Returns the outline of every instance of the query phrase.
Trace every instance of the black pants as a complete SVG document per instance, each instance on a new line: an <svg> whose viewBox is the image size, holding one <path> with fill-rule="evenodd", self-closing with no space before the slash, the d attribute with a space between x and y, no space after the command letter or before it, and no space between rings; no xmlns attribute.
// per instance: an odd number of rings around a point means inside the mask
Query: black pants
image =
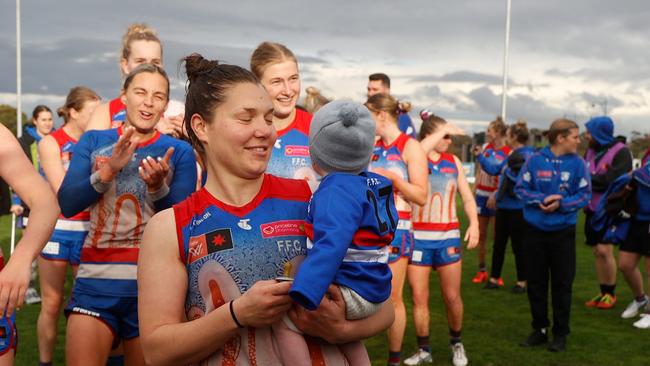
<svg viewBox="0 0 650 366"><path fill-rule="evenodd" d="M528 284L528 295L533 320L531 325L535 329L541 329L550 326L548 314L549 273L551 287L553 315L553 333L557 336L563 336L569 334L570 330L569 326L572 292L572 286L576 271L575 226L557 231L548 232L539 230L527 224L524 248L526 260L526 269Z"/></svg>
<svg viewBox="0 0 650 366"><path fill-rule="evenodd" d="M526 281L525 270L525 262L523 254L522 255L526 223L523 217L523 211L514 209L497 209L495 221L495 238L493 248L491 272L491 277L496 279L500 278L503 266L508 239L510 239L514 256L518 281Z"/></svg>

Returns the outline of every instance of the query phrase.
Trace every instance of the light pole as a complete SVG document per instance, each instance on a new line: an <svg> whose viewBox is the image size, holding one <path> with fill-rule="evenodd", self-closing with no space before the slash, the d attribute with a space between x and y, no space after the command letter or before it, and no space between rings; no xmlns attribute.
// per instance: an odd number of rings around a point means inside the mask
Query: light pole
<svg viewBox="0 0 650 366"><path fill-rule="evenodd" d="M501 116L504 121L506 120L507 91L508 73L509 44L510 32L511 6L511 0L506 0L506 20L505 43L504 51L503 74L502 96L501 111Z"/></svg>
<svg viewBox="0 0 650 366"><path fill-rule="evenodd" d="M16 74L17 87L16 92L16 100L17 122L17 136L20 137L22 136L22 90L21 67L21 31L20 0L16 0Z"/></svg>

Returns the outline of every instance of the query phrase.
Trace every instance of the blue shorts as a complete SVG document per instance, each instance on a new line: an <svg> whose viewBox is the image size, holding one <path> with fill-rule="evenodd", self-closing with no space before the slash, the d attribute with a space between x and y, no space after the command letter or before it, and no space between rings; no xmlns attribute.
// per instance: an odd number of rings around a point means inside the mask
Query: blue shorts
<svg viewBox="0 0 650 366"><path fill-rule="evenodd" d="M436 268L455 263L461 260L461 243L459 238L457 239L450 239L442 241L443 245L440 245L440 241L420 240L416 239L410 261L410 264L425 266L429 266Z"/></svg>
<svg viewBox="0 0 650 366"><path fill-rule="evenodd" d="M68 318L71 314L79 314L91 316L105 323L111 330L115 339L115 346L121 338L128 340L139 336L138 315L137 297L123 297L94 295L73 291L71 298L65 310L65 314Z"/></svg>
<svg viewBox="0 0 650 366"><path fill-rule="evenodd" d="M388 263L392 263L395 262L401 258L410 258L413 245L413 236L410 230L399 229L395 231L395 235L393 241L390 243Z"/></svg>
<svg viewBox="0 0 650 366"><path fill-rule="evenodd" d="M10 317L4 317L0 319L0 355L3 355L13 349L15 354L17 348L18 334L17 329L15 325L15 313Z"/></svg>
<svg viewBox="0 0 650 366"><path fill-rule="evenodd" d="M57 241L49 241L45 246L41 252L41 257L47 260L67 261L74 266L78 266L80 263L81 250L83 246L84 241L70 240L61 240Z"/></svg>
<svg viewBox="0 0 650 366"><path fill-rule="evenodd" d="M475 199L477 206L477 212L479 216L492 217L496 215L496 210L494 209L490 209L486 207L488 199L488 196L477 195L476 194Z"/></svg>

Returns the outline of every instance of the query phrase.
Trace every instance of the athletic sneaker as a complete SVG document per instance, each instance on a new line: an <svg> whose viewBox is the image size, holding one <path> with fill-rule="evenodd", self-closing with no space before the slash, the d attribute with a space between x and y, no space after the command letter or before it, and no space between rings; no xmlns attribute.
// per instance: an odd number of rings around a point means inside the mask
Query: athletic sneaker
<svg viewBox="0 0 650 366"><path fill-rule="evenodd" d="M454 366L465 366L468 364L468 360L463 346L462 343L457 343L453 345L451 345L452 355L452 362Z"/></svg>
<svg viewBox="0 0 650 366"><path fill-rule="evenodd" d="M615 306L616 302L616 297L610 294L604 294L599 302L596 307L599 309L611 309Z"/></svg>
<svg viewBox="0 0 650 366"><path fill-rule="evenodd" d="M418 350L415 354L404 360L404 364L409 366L420 365L427 363L431 363L433 362L431 353L421 349L418 349Z"/></svg>
<svg viewBox="0 0 650 366"><path fill-rule="evenodd" d="M648 304L648 297L644 295L644 299L640 302L634 300L630 303L622 314L621 316L623 319L627 319L632 318L638 315L639 311L644 309Z"/></svg>
<svg viewBox="0 0 650 366"><path fill-rule="evenodd" d="M487 271L478 271L472 280L473 283L482 283L488 281L488 277Z"/></svg>
<svg viewBox="0 0 650 366"><path fill-rule="evenodd" d="M650 329L650 314L646 313L642 314L641 313L641 318L632 325L635 327L641 329Z"/></svg>
<svg viewBox="0 0 650 366"><path fill-rule="evenodd" d="M590 300L586 302L585 301L585 306L591 308L596 308L600 302L603 296L602 292L601 294L598 295L594 297Z"/></svg>
<svg viewBox="0 0 650 366"><path fill-rule="evenodd" d="M26 304L36 304L41 302L41 298L35 288L31 287L27 289L25 296L25 300L24 300Z"/></svg>

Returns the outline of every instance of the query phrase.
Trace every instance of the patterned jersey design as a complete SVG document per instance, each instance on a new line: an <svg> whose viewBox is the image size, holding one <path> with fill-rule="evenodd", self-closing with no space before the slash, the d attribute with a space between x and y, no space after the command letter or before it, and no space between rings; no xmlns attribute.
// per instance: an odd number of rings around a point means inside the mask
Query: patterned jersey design
<svg viewBox="0 0 650 366"><path fill-rule="evenodd" d="M257 281L273 279L278 276L294 274L307 252L304 224L311 192L305 182L265 175L264 182L258 195L248 204L242 207L234 207L219 201L204 188L174 207L180 254L187 268L189 285L186 297L185 311L188 320L194 320L239 297ZM276 342L270 328L244 328L218 352L201 362L201 365L281 365ZM323 361L322 365L345 364L336 348L307 339L312 357Z"/></svg>
<svg viewBox="0 0 650 366"><path fill-rule="evenodd" d="M405 134L401 133L398 137L392 144L386 146L380 138L375 145L370 165L370 171L379 168L386 169L396 174L406 181L408 181L408 168L402 157L406 144L411 138ZM395 192L395 202L399 215L399 219L409 220L411 217L411 206L396 189Z"/></svg>
<svg viewBox="0 0 650 366"><path fill-rule="evenodd" d="M293 122L286 128L278 132L278 137L276 141L268 164L267 173L280 177L296 179L306 179L313 191L318 186L319 176L314 172L309 152L309 129L312 116L309 113L296 108L296 114Z"/></svg>

